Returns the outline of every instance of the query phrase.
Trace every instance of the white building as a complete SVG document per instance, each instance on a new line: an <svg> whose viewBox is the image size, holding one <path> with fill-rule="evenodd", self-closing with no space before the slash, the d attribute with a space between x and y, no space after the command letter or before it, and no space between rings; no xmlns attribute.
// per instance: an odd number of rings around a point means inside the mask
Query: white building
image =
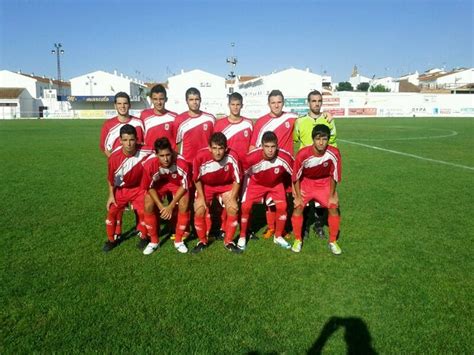
<svg viewBox="0 0 474 355"><path fill-rule="evenodd" d="M0 70L0 90L3 90L0 99L2 102L0 105L13 105L3 112L9 112L2 116L0 112L0 118L38 117L49 116L48 112L52 113L56 113L60 116L66 116L69 109L67 102L63 102L66 96L70 94L70 83L56 80L31 74L17 73L6 70ZM59 102L56 93L58 89L61 89L62 96ZM19 91L4 90L2 89L22 89ZM51 92L54 92L54 99L52 99ZM17 94L15 99L11 96ZM9 100L15 100L10 102Z"/></svg>
<svg viewBox="0 0 474 355"><path fill-rule="evenodd" d="M323 87L323 76L313 73L309 69L303 70L291 68L267 75L258 77L254 79L238 84L235 90L241 94L244 98L243 114L252 117L258 117L268 112L268 108L267 103L268 99L268 95L271 91L276 89L281 90L285 98L285 110L290 111L299 112L307 109L306 97L310 91L317 90L322 91ZM326 80L330 80L330 77L326 76Z"/></svg>
<svg viewBox="0 0 474 355"><path fill-rule="evenodd" d="M421 88L436 89L454 89L468 85L474 83L474 68L464 69L458 69L447 73L445 72L437 72L433 74L421 76L419 79Z"/></svg>
<svg viewBox="0 0 474 355"><path fill-rule="evenodd" d="M219 115L226 112L226 101L227 93L226 89L225 78L197 69L186 72L182 71L177 75L168 78L168 87L167 91L168 99L168 105L170 109L180 113L187 110L185 95L186 90L191 87L195 87L200 91L202 100L201 105L201 110Z"/></svg>

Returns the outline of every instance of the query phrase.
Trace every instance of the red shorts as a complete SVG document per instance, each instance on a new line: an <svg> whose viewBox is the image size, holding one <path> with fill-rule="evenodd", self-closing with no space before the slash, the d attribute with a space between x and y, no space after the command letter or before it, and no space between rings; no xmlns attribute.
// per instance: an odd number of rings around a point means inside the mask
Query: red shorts
<svg viewBox="0 0 474 355"><path fill-rule="evenodd" d="M303 178L300 184L300 188L303 199L303 205L305 206L312 200L317 202L324 208L329 208L330 186L330 178L320 179L316 180L306 179Z"/></svg>
<svg viewBox="0 0 474 355"><path fill-rule="evenodd" d="M270 199L275 202L286 201L285 187L283 183L278 184L273 187L268 187L256 184L250 180L248 184L244 189L242 196L242 202L251 203L261 203L265 200Z"/></svg>
<svg viewBox="0 0 474 355"><path fill-rule="evenodd" d="M232 183L231 185L216 186L212 186L208 185L203 186L204 194L205 199L206 203L210 203L212 200L214 196L218 197L226 192L231 191L233 187Z"/></svg>
<svg viewBox="0 0 474 355"><path fill-rule="evenodd" d="M159 197L162 198L168 194L169 193L170 193L174 196L177 192L180 186L178 186L175 184L173 184L169 183L164 185L157 187L159 188L155 188L155 190Z"/></svg>
<svg viewBox="0 0 474 355"><path fill-rule="evenodd" d="M134 209L140 210L144 210L144 201L145 191L139 186L132 188L116 188L114 195L116 203L118 209L122 209L126 207L130 202Z"/></svg>

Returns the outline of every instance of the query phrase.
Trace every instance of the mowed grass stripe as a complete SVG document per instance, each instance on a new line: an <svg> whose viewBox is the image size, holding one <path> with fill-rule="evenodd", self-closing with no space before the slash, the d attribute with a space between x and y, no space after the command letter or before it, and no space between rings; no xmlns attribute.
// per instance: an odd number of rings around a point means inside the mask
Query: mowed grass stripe
<svg viewBox="0 0 474 355"><path fill-rule="evenodd" d="M331 256L323 240L311 237L298 256L274 246L271 240L252 241L244 255L231 255L217 241L206 252L196 256L177 254L168 240L152 257L144 257L135 247L136 239L131 239L106 256L100 248L105 239L106 161L97 148L101 121L37 121L0 122L0 132L4 145L1 193L4 197L0 222L2 233L0 240L1 310L0 352L4 353L37 351L46 352L233 352L275 352L302 353L321 344L324 352L343 353L350 347L363 351L371 347L379 352L467 353L473 350L472 323L472 244L473 216L469 207L472 202L472 172L465 170L421 161L344 143L340 144L344 162L342 183L339 187L342 213L341 257ZM407 119L386 120L370 119L342 119L337 122L340 139L391 137L391 124L457 130L458 136L429 140L376 143L383 148L416 153L431 158L449 157L464 165L472 166L471 138L474 131L471 120ZM133 224L133 214L125 213L125 229Z"/></svg>

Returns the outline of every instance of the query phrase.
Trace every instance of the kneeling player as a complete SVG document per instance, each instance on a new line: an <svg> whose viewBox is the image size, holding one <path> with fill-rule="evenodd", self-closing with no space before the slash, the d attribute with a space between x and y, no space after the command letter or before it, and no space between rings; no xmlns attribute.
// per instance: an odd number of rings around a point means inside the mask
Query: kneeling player
<svg viewBox="0 0 474 355"><path fill-rule="evenodd" d="M118 214L130 203L137 212L139 220L136 228L146 237L147 231L143 219L144 192L140 185L143 171L142 161L153 152L147 149L143 149L142 146L137 144L137 131L132 125L126 124L120 128L120 138L121 146L116 148L111 154L108 160L108 175L109 195L106 206L108 211L106 222L106 227L108 239L103 248L106 253L116 247L120 241L114 237Z"/></svg>
<svg viewBox="0 0 474 355"><path fill-rule="evenodd" d="M146 247L143 252L146 256L152 253L159 247L159 219L167 220L171 220L174 208L178 205L178 214L174 246L181 253L186 253L188 250L182 239L185 231L189 222L189 197L188 193L189 189L189 166L182 156L173 151L171 143L167 138L163 137L156 140L154 144L155 154L149 157L143 164L144 172L142 180L142 187L147 193L145 197L145 222L151 241ZM173 197L166 207L163 201L164 197L171 193ZM159 218L154 212L158 208Z"/></svg>
<svg viewBox="0 0 474 355"><path fill-rule="evenodd" d="M276 218L274 239L274 243L286 249L290 248L288 242L282 237L287 219L287 207L285 191L285 187L283 182L285 177L291 178L292 174L293 159L291 155L287 152L278 148L278 139L274 132L268 131L262 135L260 148L257 148L248 153L243 162L245 174L243 186L241 211L242 210L240 237L238 241L238 247L245 250L247 228L251 209L253 204L270 199L275 203L276 209Z"/></svg>
<svg viewBox="0 0 474 355"><path fill-rule="evenodd" d="M232 252L239 253L242 251L233 243L233 239L238 223L238 205L237 201L240 185L240 170L238 158L235 152L227 149L227 140L225 136L222 132L217 132L211 135L209 143L209 147L202 149L198 152L193 164L193 176L196 188L196 196L194 204L195 215L194 220L196 232L200 241L192 251L194 253L198 253L207 247L208 240L206 234L207 229L205 215L213 198L216 197L222 200L227 213L227 217L226 224L224 228L225 233L224 242L225 248Z"/></svg>
<svg viewBox="0 0 474 355"><path fill-rule="evenodd" d="M337 239L339 231L340 219L338 207L338 196L336 190L336 185L341 179L341 157L338 149L328 145L330 135L330 131L328 127L324 125L316 125L312 131L313 145L304 148L299 151L296 156L293 172L294 200L294 210L292 218L293 229L296 239L292 248L293 252L300 252L302 247L302 240L301 233L303 221L303 210L307 203L313 200L317 202L323 207L328 209L329 241L329 246L332 253L337 255L341 254L341 250L337 243Z"/></svg>

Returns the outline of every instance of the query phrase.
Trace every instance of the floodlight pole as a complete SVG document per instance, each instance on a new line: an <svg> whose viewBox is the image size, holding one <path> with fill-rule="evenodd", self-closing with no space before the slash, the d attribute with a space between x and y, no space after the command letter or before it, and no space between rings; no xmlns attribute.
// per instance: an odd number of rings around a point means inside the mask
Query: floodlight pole
<svg viewBox="0 0 474 355"><path fill-rule="evenodd" d="M62 48L62 44L60 43L54 43L54 45L55 49L51 50L51 51L52 54L56 54L57 62L57 70L58 90L58 97L60 96L61 92L61 68L60 55L64 54L64 50Z"/></svg>

